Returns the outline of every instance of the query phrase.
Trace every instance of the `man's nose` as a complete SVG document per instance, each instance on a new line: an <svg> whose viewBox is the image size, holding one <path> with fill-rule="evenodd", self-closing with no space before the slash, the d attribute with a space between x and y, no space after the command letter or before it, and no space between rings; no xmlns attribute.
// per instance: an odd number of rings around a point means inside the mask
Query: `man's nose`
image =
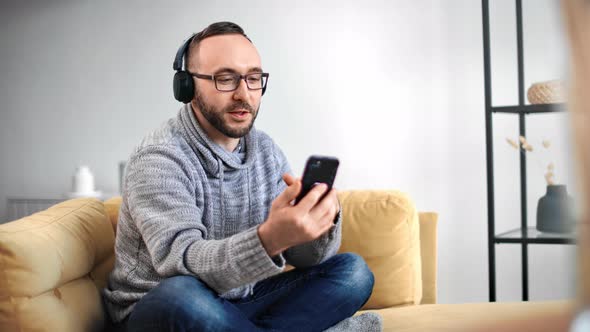
<svg viewBox="0 0 590 332"><path fill-rule="evenodd" d="M250 98L249 94L249 90L247 86L247 84L244 78L240 78L238 82L238 86L233 95L235 100L247 100Z"/></svg>

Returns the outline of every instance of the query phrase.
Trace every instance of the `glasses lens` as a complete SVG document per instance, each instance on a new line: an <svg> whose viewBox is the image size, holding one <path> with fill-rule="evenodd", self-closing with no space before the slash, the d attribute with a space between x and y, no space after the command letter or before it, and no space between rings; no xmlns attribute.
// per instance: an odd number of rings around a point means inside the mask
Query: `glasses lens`
<svg viewBox="0 0 590 332"><path fill-rule="evenodd" d="M231 91L235 90L238 84L240 78L235 76L236 75L228 74L224 74L220 75L216 75L215 78L217 89L221 91Z"/></svg>
<svg viewBox="0 0 590 332"><path fill-rule="evenodd" d="M261 89L264 85L264 81L263 83L264 78L261 73L257 73L253 74L250 74L246 76L246 81L249 88L250 89Z"/></svg>

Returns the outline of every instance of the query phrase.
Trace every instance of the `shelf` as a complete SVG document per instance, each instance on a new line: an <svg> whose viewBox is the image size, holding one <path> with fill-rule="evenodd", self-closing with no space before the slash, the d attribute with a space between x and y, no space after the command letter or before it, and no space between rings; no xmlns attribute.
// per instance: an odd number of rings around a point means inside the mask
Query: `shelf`
<svg viewBox="0 0 590 332"><path fill-rule="evenodd" d="M499 234L494 237L494 241L497 243L514 243L547 244L575 244L576 239L576 235L574 232L570 233L561 233L541 232L533 227L529 227L524 230L520 228L515 229Z"/></svg>
<svg viewBox="0 0 590 332"><path fill-rule="evenodd" d="M529 297L529 252L529 244L576 244L575 233L564 234L539 232L533 227L527 227L528 216L527 185L527 167L525 155L521 153L519 164L515 165L520 174L520 224L522 228L518 228L499 234L495 233L495 195L494 184L493 117L494 113L516 114L518 122L518 135L526 137L526 115L560 112L566 111L567 107L566 103L535 104L527 105L526 100L527 93L525 88L524 61L523 13L522 0L515 0L516 36L516 57L517 65L515 74L517 74L518 105L494 106L492 102L492 83L490 23L490 0L482 0L483 63L484 77L486 154L487 191L488 233L488 268L489 298L490 302L496 302L496 245L507 243L517 244L521 253L521 263L522 301L528 301Z"/></svg>
<svg viewBox="0 0 590 332"><path fill-rule="evenodd" d="M507 113L518 114L522 113L527 114L546 113L566 111L566 103L555 103L553 104L535 104L520 106L521 105L511 106L507 106L491 107L491 111L494 113Z"/></svg>

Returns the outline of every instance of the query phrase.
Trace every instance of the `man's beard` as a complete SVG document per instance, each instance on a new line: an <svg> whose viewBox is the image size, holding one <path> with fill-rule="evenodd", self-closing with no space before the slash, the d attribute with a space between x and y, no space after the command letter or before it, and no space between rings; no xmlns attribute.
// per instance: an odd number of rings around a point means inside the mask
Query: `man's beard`
<svg viewBox="0 0 590 332"><path fill-rule="evenodd" d="M206 104L197 89L195 100L195 102L200 111L209 123L220 132L226 136L233 138L240 138L249 133L252 128L258 113L259 107L256 110L246 102L237 102L221 110L219 110L213 106ZM232 128L224 121L224 115L229 112L242 108L250 112L252 116L250 124L246 127Z"/></svg>

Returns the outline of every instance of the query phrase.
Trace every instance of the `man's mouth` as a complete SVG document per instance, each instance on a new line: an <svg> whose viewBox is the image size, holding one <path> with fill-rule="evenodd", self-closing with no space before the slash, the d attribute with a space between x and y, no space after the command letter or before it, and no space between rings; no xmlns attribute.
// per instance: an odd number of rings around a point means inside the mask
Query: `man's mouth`
<svg viewBox="0 0 590 332"><path fill-rule="evenodd" d="M246 110L240 109L239 110L229 111L230 115L236 118L243 118L247 116L250 112Z"/></svg>
<svg viewBox="0 0 590 332"><path fill-rule="evenodd" d="M234 110L233 110L228 113L251 113L248 110L244 109L240 109L242 108Z"/></svg>

